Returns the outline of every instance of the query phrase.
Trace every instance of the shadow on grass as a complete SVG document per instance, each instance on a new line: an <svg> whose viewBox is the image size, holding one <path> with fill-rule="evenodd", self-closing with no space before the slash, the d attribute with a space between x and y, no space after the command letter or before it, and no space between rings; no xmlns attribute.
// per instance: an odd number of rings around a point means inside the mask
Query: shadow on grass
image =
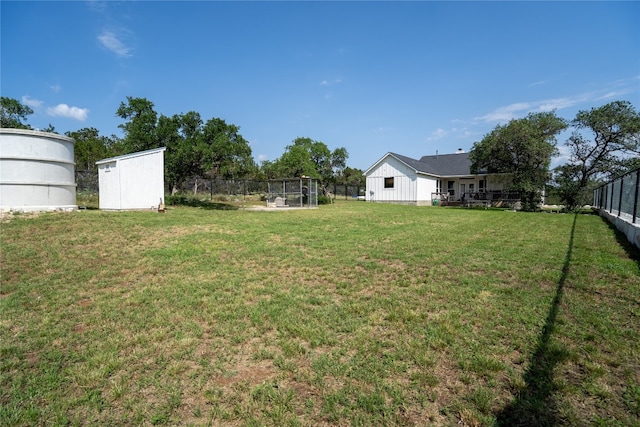
<svg viewBox="0 0 640 427"><path fill-rule="evenodd" d="M168 196L165 202L169 205L176 206L185 206L196 207L201 208L207 210L236 210L239 208L235 205L216 202L181 196Z"/></svg>
<svg viewBox="0 0 640 427"><path fill-rule="evenodd" d="M627 238L625 234L616 227L616 225L609 221L605 217L601 217L601 218L613 232L617 241L621 246L627 253L631 259L635 260L639 270L640 270L640 249L636 248Z"/></svg>
<svg viewBox="0 0 640 427"><path fill-rule="evenodd" d="M557 316L564 292L564 286L571 263L576 221L579 214L575 214L565 259L560 278L558 282L555 295L550 308L536 347L524 376L526 387L518 393L517 399L508 406L497 415L497 426L554 426L559 424L557 405L553 395L556 387L553 381L553 372L556 365L567 358L567 352L557 345L549 341L554 330Z"/></svg>

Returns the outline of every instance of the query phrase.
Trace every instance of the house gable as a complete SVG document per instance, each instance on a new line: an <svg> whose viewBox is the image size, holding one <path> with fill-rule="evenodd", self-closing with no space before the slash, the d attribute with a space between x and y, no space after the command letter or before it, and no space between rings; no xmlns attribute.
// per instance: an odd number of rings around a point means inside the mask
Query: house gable
<svg viewBox="0 0 640 427"><path fill-rule="evenodd" d="M415 203L417 199L418 185L418 172L405 161L392 153L388 153L365 172L367 181L367 200L373 200L400 203Z"/></svg>

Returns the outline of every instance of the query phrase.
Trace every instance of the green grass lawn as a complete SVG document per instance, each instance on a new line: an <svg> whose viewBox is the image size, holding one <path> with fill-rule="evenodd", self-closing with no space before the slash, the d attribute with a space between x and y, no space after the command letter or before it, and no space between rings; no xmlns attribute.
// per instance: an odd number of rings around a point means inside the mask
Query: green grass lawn
<svg viewBox="0 0 640 427"><path fill-rule="evenodd" d="M95 210L17 217L1 224L0 349L0 425L359 425L549 425L640 426L640 257L604 220L595 215L538 214L345 202L313 209L270 212L228 209L222 203L192 207L172 207L164 214L145 212L108 213Z"/></svg>

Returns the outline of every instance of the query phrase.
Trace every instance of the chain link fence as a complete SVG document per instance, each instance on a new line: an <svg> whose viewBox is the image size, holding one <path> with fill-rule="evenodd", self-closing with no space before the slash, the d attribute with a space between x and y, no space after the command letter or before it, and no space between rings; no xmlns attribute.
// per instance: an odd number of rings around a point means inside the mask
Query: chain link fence
<svg viewBox="0 0 640 427"><path fill-rule="evenodd" d="M194 197L208 197L212 198L217 195L229 196L256 195L267 197L269 193L269 185L268 181L249 180L241 180L211 179L200 177L193 177L186 181L177 189L179 194L190 195ZM98 172L91 170L76 170L75 174L78 193L99 194L98 176ZM349 199L361 197L364 198L366 186L337 184L331 183L326 189L334 197L339 198ZM165 188L167 194L171 193L171 188Z"/></svg>
<svg viewBox="0 0 640 427"><path fill-rule="evenodd" d="M212 198L217 195L233 196L264 195L268 194L268 186L266 181L246 180L240 180L210 179L198 177L193 177L185 182L181 187L177 189L180 194L190 194L196 197L204 197L208 196ZM171 190L167 188L169 194Z"/></svg>
<svg viewBox="0 0 640 427"><path fill-rule="evenodd" d="M334 197L338 197L346 199L356 198L354 199L360 198L364 199L366 187L364 186L355 185L333 184L328 185L328 190L332 193Z"/></svg>
<svg viewBox="0 0 640 427"><path fill-rule="evenodd" d="M94 170L75 170L75 179L77 187L77 192L80 193L98 194L99 190L98 176L98 172Z"/></svg>

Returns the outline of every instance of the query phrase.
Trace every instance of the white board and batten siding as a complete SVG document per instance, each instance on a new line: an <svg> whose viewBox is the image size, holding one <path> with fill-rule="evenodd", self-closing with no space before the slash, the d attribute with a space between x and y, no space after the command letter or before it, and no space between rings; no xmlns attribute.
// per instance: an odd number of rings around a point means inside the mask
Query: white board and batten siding
<svg viewBox="0 0 640 427"><path fill-rule="evenodd" d="M388 156L384 161L380 163L367 175L366 182L367 191L366 196L366 201L378 201L402 203L416 202L417 186L417 173L393 157ZM385 179L393 178L393 187L385 188Z"/></svg>
<svg viewBox="0 0 640 427"><path fill-rule="evenodd" d="M435 177L424 175L418 175L417 199L416 202L419 205L432 205L432 194L437 193L437 180Z"/></svg>
<svg viewBox="0 0 640 427"><path fill-rule="evenodd" d="M105 210L121 210L158 209L160 203L164 203L164 152L166 147L155 149L120 156L101 160L97 162L99 178L99 208Z"/></svg>

